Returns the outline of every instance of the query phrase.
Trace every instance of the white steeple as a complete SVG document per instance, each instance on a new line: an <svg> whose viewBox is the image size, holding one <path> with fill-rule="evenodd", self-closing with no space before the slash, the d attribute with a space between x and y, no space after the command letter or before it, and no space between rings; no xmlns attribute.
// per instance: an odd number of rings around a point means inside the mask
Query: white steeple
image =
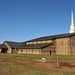
<svg viewBox="0 0 75 75"><path fill-rule="evenodd" d="M70 33L74 33L75 31L74 21L73 10L71 10L71 22L70 29Z"/></svg>

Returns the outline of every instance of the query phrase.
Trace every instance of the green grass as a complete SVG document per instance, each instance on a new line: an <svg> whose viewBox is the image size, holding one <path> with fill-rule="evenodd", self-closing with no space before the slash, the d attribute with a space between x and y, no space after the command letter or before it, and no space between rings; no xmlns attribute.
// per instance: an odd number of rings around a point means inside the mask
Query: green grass
<svg viewBox="0 0 75 75"><path fill-rule="evenodd" d="M11 62L6 59L13 59L11 58L16 59L23 59L23 60L27 59L31 60L35 60L43 58L43 57L47 59L47 61L52 62L56 62L56 57L58 56L54 55L32 55L18 54L6 54L0 53L0 75L75 75L75 73L73 72L61 72L59 71L46 69L33 66L21 64L20 63L12 62ZM75 62L75 56L66 56L62 55L64 56L60 55L57 57L59 57L59 61L64 62Z"/></svg>
<svg viewBox="0 0 75 75"><path fill-rule="evenodd" d="M57 58L57 56L59 57L59 61L62 62L75 62L75 56L68 56L64 55L31 55L19 54L6 54L0 53L0 58L5 58L3 57L8 58L21 59L28 59L32 60L32 59L36 60L37 59L46 58L48 60L46 61L55 62Z"/></svg>

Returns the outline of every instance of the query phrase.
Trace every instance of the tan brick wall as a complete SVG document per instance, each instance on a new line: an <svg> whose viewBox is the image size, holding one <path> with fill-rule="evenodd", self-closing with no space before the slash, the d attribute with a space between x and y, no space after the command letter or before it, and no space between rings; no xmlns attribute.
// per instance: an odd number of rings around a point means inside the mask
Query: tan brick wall
<svg viewBox="0 0 75 75"><path fill-rule="evenodd" d="M27 54L27 50L26 49L22 49L21 53L23 54Z"/></svg>
<svg viewBox="0 0 75 75"><path fill-rule="evenodd" d="M59 38L57 39L56 40L56 54L65 55L70 55L70 51L69 53L70 49L69 40L71 39L67 38Z"/></svg>
<svg viewBox="0 0 75 75"><path fill-rule="evenodd" d="M33 54L37 54L41 55L41 49L33 49Z"/></svg>
<svg viewBox="0 0 75 75"><path fill-rule="evenodd" d="M48 40L45 42L49 43L52 43L52 40Z"/></svg>
<svg viewBox="0 0 75 75"><path fill-rule="evenodd" d="M41 50L41 54L50 54L50 55L55 54L55 46L54 45L50 45L46 47ZM51 54L50 53L51 50Z"/></svg>
<svg viewBox="0 0 75 75"><path fill-rule="evenodd" d="M41 50L41 54L51 54L49 55L55 54L56 48L56 41L54 40L49 40L48 42L52 43L52 44L46 47Z"/></svg>
<svg viewBox="0 0 75 75"><path fill-rule="evenodd" d="M20 54L21 54L21 49L17 49L17 53Z"/></svg>
<svg viewBox="0 0 75 75"><path fill-rule="evenodd" d="M37 41L36 44L41 44L43 42L41 41Z"/></svg>
<svg viewBox="0 0 75 75"><path fill-rule="evenodd" d="M38 41L34 42L36 41L32 42L28 42L25 44L36 44L47 43L52 43L52 40L47 40L45 41Z"/></svg>
<svg viewBox="0 0 75 75"><path fill-rule="evenodd" d="M3 49L0 49L0 53L1 51Z"/></svg>
<svg viewBox="0 0 75 75"><path fill-rule="evenodd" d="M27 54L32 54L32 49L27 49Z"/></svg>
<svg viewBox="0 0 75 75"><path fill-rule="evenodd" d="M8 53L12 53L12 50L10 46L5 42L4 45L6 45L8 49L7 52Z"/></svg>
<svg viewBox="0 0 75 75"><path fill-rule="evenodd" d="M70 51L71 55L75 55L75 36L72 36L70 39Z"/></svg>
<svg viewBox="0 0 75 75"><path fill-rule="evenodd" d="M40 55L41 54L41 50L39 49L17 49L17 53L20 54L39 54Z"/></svg>

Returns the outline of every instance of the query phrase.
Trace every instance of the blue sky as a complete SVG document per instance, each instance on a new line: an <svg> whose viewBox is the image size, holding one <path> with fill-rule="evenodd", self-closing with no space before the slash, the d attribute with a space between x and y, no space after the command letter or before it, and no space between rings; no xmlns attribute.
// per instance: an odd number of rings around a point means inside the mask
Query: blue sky
<svg viewBox="0 0 75 75"><path fill-rule="evenodd" d="M71 21L71 9L73 9L74 13L74 18L75 16L75 0L0 0L0 43L3 43L5 41L16 41L20 42L36 38L44 36L47 36L59 34L68 33L69 31L69 29Z"/></svg>

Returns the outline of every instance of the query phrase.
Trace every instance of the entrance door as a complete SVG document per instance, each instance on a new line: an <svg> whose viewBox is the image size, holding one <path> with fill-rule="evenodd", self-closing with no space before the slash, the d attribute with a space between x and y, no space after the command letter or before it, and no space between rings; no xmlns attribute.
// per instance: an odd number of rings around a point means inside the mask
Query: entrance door
<svg viewBox="0 0 75 75"><path fill-rule="evenodd" d="M50 56L52 52L50 49Z"/></svg>
<svg viewBox="0 0 75 75"><path fill-rule="evenodd" d="M7 53L7 49L3 48L2 47L1 53Z"/></svg>

